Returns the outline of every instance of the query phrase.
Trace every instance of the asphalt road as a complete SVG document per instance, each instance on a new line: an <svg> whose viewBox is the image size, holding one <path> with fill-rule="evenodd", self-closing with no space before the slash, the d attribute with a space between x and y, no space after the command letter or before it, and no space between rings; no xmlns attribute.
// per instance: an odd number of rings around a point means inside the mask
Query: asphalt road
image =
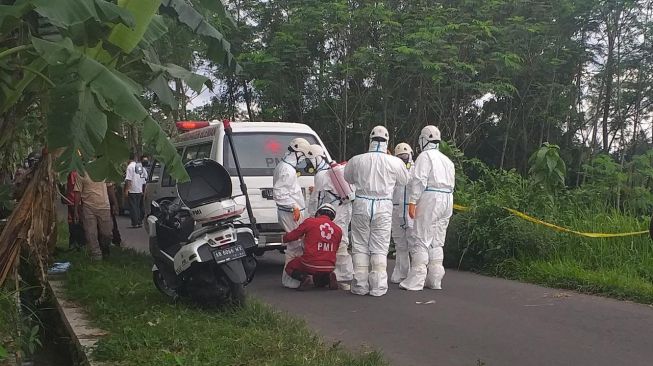
<svg viewBox="0 0 653 366"><path fill-rule="evenodd" d="M509 365L634 365L653 365L653 307L526 284L449 270L444 278L442 291L405 292L392 284L387 295L379 298L355 296L342 291L314 290L302 292L281 288L282 256L275 252L270 252L260 259L257 275L248 288L249 293L281 310L304 319L328 342L339 342L351 349L378 349L394 365L480 366ZM120 225L125 245L143 251L147 251L146 235L142 229L128 229L128 218L120 218Z"/></svg>

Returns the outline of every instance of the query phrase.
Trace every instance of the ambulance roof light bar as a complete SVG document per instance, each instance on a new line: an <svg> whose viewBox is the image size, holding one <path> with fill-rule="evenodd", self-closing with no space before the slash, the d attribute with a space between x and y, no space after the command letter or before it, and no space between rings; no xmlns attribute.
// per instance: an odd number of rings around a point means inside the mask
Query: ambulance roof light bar
<svg viewBox="0 0 653 366"><path fill-rule="evenodd" d="M201 128L207 127L212 124L208 121L196 121L188 120L186 121L180 121L176 122L176 126L179 131L181 132L185 132L195 130Z"/></svg>

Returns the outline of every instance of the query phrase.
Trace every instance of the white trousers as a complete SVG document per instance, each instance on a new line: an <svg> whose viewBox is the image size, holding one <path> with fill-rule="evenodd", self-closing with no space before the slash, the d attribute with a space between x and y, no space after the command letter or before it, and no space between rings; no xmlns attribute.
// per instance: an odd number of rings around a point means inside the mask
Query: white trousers
<svg viewBox="0 0 653 366"><path fill-rule="evenodd" d="M409 238L409 245L411 260L411 267L407 278L400 283L400 287L409 290L418 291L423 289L426 283L428 288L440 289L445 272L442 262L444 257L443 250L448 225L453 209L453 194L425 191L417 204L413 230L411 230Z"/></svg>
<svg viewBox="0 0 653 366"><path fill-rule="evenodd" d="M299 280L294 279L287 274L285 270L285 266L293 259L302 255L303 253L303 242L299 240L287 243L286 244L284 268L282 274L282 285L288 288L298 288L301 284ZM303 210L299 221L294 221L293 214L294 213L278 210L278 219L279 223L285 232L289 232L297 228L304 218L303 215Z"/></svg>
<svg viewBox="0 0 653 366"><path fill-rule="evenodd" d="M342 239L338 250L336 254L336 260L334 272L338 282L345 282L353 280L353 262L348 250L349 242L349 227L352 216L352 203L347 203L342 205L336 206L336 217L334 221L342 230Z"/></svg>
<svg viewBox="0 0 653 366"><path fill-rule="evenodd" d="M395 212L393 212L392 223L392 237L395 247L395 264L393 272L390 279L391 283L399 283L407 277L410 267L410 261L408 243L408 225L412 226L412 220L408 219L409 220L404 219L404 215L403 210L395 208Z"/></svg>
<svg viewBox="0 0 653 366"><path fill-rule="evenodd" d="M387 262L387 256L390 242L393 204L390 199L371 199L358 197L353 204L353 211L351 223L352 227L352 248L354 272L351 288L352 294L382 296L387 292L387 274L386 270Z"/></svg>

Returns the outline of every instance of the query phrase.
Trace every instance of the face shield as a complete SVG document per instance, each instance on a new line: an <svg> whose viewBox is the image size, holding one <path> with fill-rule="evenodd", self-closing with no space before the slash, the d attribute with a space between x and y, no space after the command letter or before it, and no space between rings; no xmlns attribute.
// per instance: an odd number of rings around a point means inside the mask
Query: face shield
<svg viewBox="0 0 653 366"><path fill-rule="evenodd" d="M287 153L285 154L283 159L282 160L287 163L294 167L297 167L301 161L306 159L306 157L304 153L299 151L295 151L290 148L289 148Z"/></svg>
<svg viewBox="0 0 653 366"><path fill-rule="evenodd" d="M380 138L374 138L370 141L369 148L368 152L379 152L386 153L388 150L388 141Z"/></svg>
<svg viewBox="0 0 653 366"><path fill-rule="evenodd" d="M439 147L439 141L430 141L423 136L420 136L418 140L418 144L420 151L423 151L431 149L438 149Z"/></svg>

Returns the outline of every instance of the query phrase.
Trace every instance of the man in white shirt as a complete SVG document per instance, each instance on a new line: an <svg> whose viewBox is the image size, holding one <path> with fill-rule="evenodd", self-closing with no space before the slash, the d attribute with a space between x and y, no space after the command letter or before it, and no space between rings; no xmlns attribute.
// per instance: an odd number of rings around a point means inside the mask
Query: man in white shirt
<svg viewBox="0 0 653 366"><path fill-rule="evenodd" d="M130 156L130 160L126 170L125 185L123 192L126 199L128 199L132 228L142 227L142 223L143 219L142 210L143 193L144 187L147 181L148 175L141 162L137 160L133 152Z"/></svg>

